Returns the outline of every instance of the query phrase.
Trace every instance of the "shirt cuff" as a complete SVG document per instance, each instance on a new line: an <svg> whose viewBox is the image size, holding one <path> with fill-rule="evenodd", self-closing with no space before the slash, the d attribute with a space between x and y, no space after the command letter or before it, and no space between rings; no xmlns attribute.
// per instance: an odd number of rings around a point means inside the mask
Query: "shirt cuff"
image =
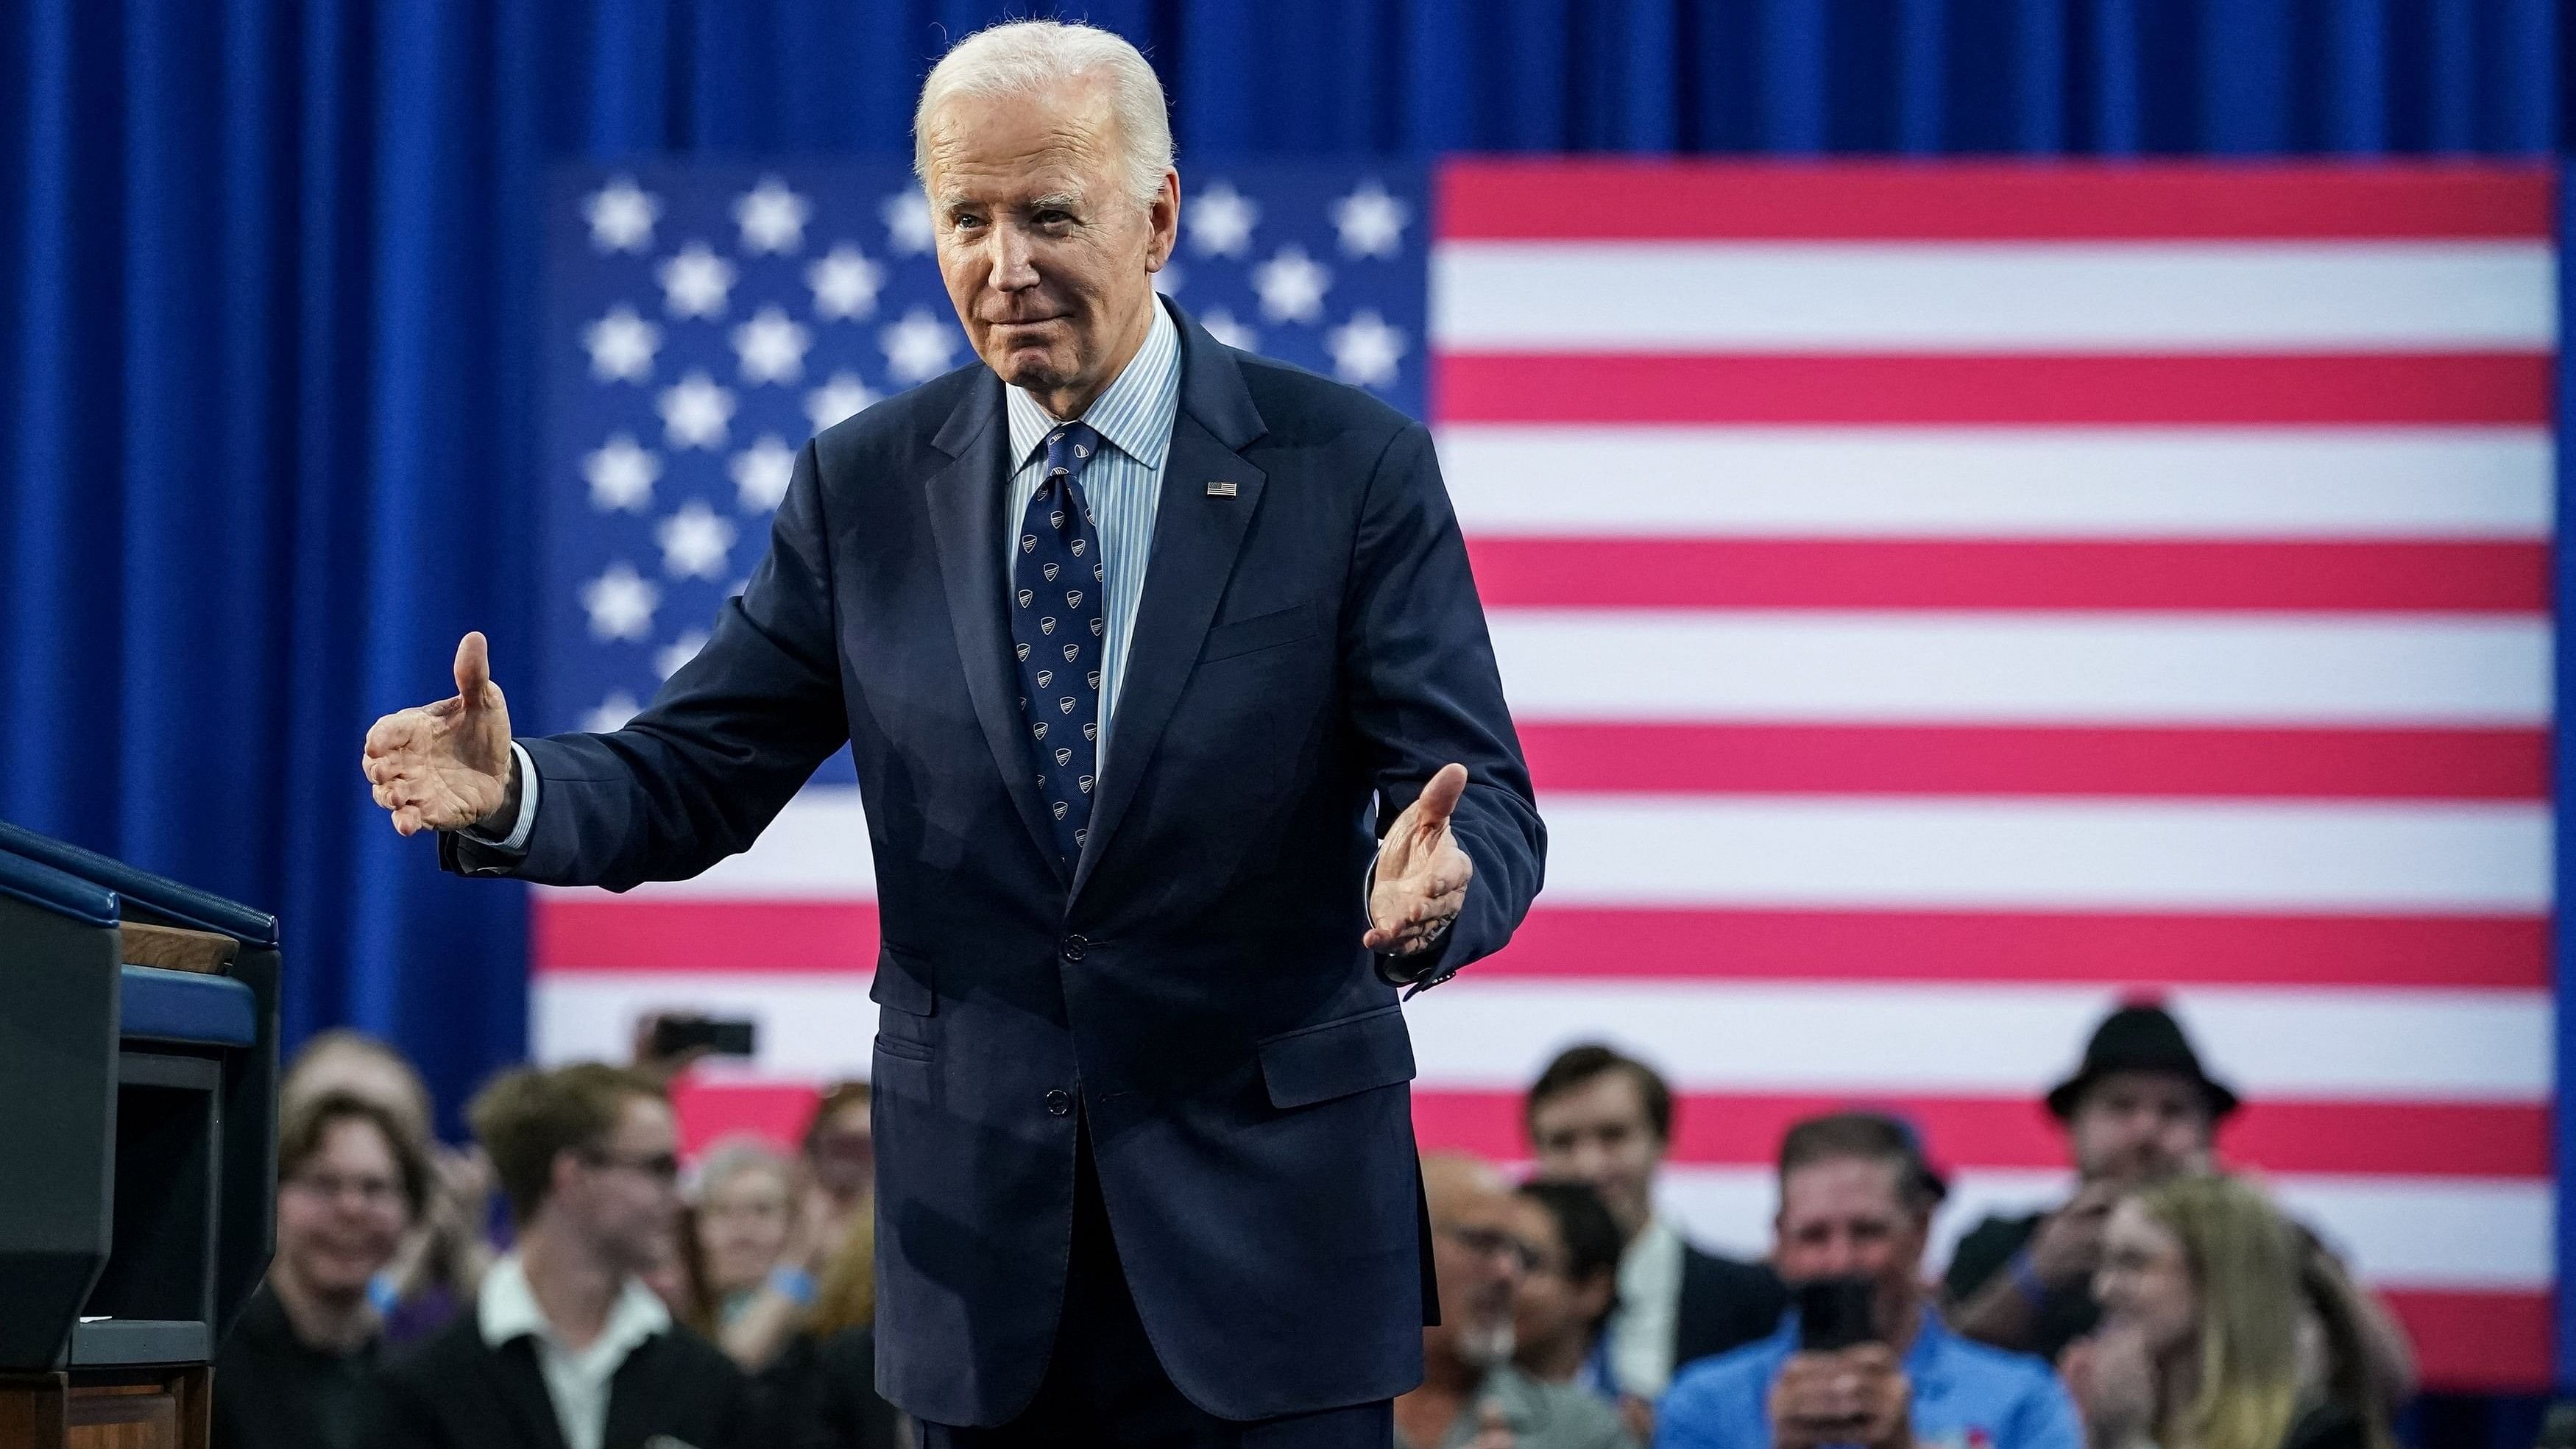
<svg viewBox="0 0 2576 1449"><path fill-rule="evenodd" d="M492 835L480 829L469 827L462 833L479 843L510 853L524 853L533 828L539 791L539 781L530 758L518 742L514 741L509 745L521 780L521 803L511 831L504 837Z"/></svg>

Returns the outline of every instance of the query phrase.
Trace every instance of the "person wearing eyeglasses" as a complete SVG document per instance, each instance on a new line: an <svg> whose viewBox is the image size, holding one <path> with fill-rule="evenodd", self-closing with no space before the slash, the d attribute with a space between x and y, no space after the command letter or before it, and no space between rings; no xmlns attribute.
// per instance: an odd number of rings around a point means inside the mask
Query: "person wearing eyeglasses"
<svg viewBox="0 0 2576 1449"><path fill-rule="evenodd" d="M1542 1266L1542 1250L1520 1233L1514 1194L1496 1169L1476 1158L1458 1153L1430 1153L1421 1158L1421 1171L1437 1282L1438 1322L1423 1330L1424 1380L1394 1402L1397 1449L1633 1449L1633 1442L1608 1404L1572 1385L1542 1381L1514 1365L1516 1299L1525 1276Z"/></svg>
<svg viewBox="0 0 2576 1449"><path fill-rule="evenodd" d="M749 1379L717 1348L679 1324L639 1274L654 1262L679 1208L676 1127L664 1090L649 1076L599 1063L505 1072L469 1108L470 1121L500 1180L516 1229L516 1246L485 1275L473 1311L379 1374L366 1443L370 1449L623 1449L665 1437L698 1449L748 1449L773 1443L774 1431Z"/></svg>
<svg viewBox="0 0 2576 1449"><path fill-rule="evenodd" d="M351 1093L332 1091L299 1101L281 1124L275 1251L265 1282L247 1304L215 1359L218 1383L211 1426L213 1449L358 1449L357 1416L383 1340L383 1320L369 1293L370 1280L392 1260L429 1194L430 1166L417 1139L388 1108Z"/></svg>

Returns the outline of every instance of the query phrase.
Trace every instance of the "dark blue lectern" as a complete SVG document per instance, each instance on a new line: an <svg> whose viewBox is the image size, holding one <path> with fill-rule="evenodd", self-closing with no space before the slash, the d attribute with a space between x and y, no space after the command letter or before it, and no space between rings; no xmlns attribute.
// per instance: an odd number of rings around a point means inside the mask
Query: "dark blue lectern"
<svg viewBox="0 0 2576 1449"><path fill-rule="evenodd" d="M0 821L0 1306L0 1441L79 1446L85 1425L123 1425L114 1442L204 1443L208 1369L216 1345L265 1270L271 1250L276 1143L278 936L275 918Z"/></svg>

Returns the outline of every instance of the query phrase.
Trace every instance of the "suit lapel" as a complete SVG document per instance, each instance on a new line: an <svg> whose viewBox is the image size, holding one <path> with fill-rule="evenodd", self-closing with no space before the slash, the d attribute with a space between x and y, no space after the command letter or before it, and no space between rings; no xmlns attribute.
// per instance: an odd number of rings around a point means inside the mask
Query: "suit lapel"
<svg viewBox="0 0 2576 1449"><path fill-rule="evenodd" d="M636 1346L612 1377L603 1443L604 1447L643 1443L648 1432L670 1424L663 1408L670 1385L655 1369L665 1337L658 1335Z"/></svg>
<svg viewBox="0 0 2576 1449"><path fill-rule="evenodd" d="M496 1396L523 1436L520 1442L535 1449L568 1449L538 1362L536 1341L523 1335L485 1354L484 1363ZM467 1314L475 1311L469 1303Z"/></svg>
<svg viewBox="0 0 2576 1449"><path fill-rule="evenodd" d="M1037 792L1027 786L1034 772L1012 675L1000 551L1008 429L1002 413L1000 380L987 375L977 382L933 442L953 460L927 480L927 498L954 635L972 702L1006 791L1042 855L1063 881L1051 823L1040 814Z"/></svg>
<svg viewBox="0 0 2576 1449"><path fill-rule="evenodd" d="M1145 586L1112 719L1110 756L1072 886L1078 896L1135 794L1203 644L1262 496L1266 475L1237 451L1265 431L1236 366L1225 350L1174 305L1182 336L1182 399L1161 484ZM1211 495L1209 483L1232 483L1231 493Z"/></svg>

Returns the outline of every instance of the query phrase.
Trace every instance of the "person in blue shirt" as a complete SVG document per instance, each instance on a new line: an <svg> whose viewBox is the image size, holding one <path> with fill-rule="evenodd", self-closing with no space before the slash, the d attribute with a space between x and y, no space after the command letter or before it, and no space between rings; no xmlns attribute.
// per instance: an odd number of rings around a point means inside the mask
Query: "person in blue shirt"
<svg viewBox="0 0 2576 1449"><path fill-rule="evenodd" d="M1892 1449L2082 1449L2084 1437L2072 1401L2046 1363L1970 1342L1951 1332L1933 1312L1922 1272L1932 1216L1945 1190L1904 1125L1876 1113L1840 1113L1799 1122L1784 1137L1779 1162L1780 1207L1775 1223L1775 1266L1792 1285L1836 1278L1869 1280L1873 1340L1832 1352L1802 1352L1799 1317L1794 1307L1772 1338L1688 1365L1659 1405L1655 1449L1818 1449L1833 1444Z"/></svg>

